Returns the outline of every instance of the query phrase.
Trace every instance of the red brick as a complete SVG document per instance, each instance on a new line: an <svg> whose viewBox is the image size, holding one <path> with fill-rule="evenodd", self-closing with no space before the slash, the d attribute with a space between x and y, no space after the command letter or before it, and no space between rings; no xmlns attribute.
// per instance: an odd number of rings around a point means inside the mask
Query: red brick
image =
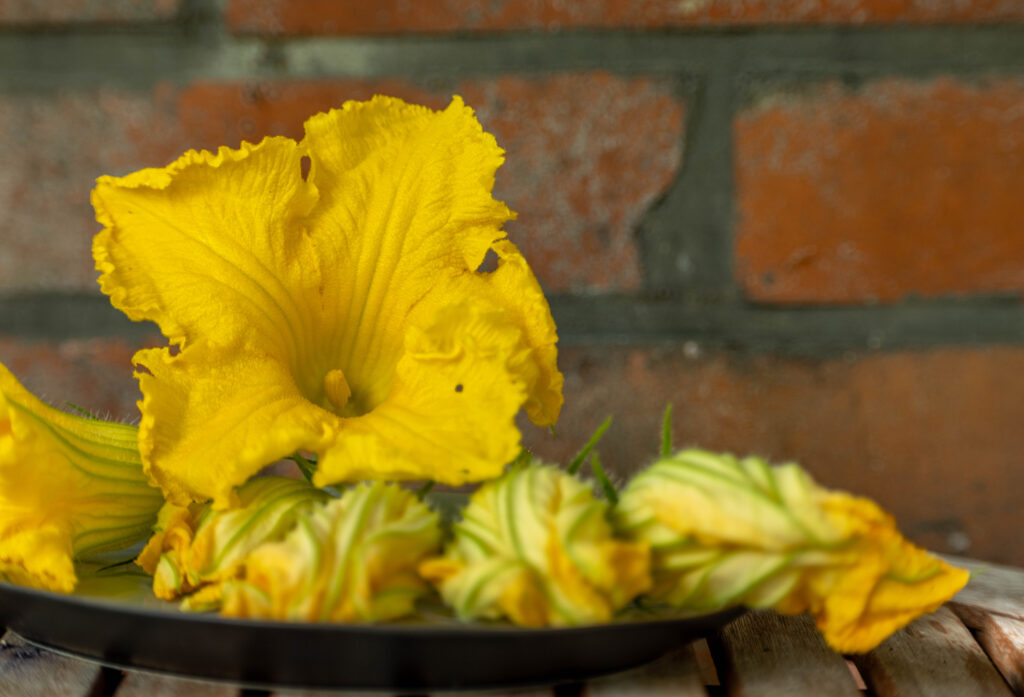
<svg viewBox="0 0 1024 697"><path fill-rule="evenodd" d="M584 2L555 2L536 0L353 0L344 3L329 0L228 0L225 21L234 32L285 35L432 33L467 31L554 30L565 28L634 28L757 25L929 23L982 23L1024 19L1024 6L1017 0L764 0L591 0Z"/></svg>
<svg viewBox="0 0 1024 697"><path fill-rule="evenodd" d="M507 151L506 163L498 175L495 194L519 213L519 219L506 225L510 235L521 247L547 291L630 291L640 287L641 273L634 233L647 208L668 188L682 164L684 105L662 84L645 79L627 80L600 73L557 76L543 79L506 78L463 84L461 89L468 102L477 108L482 122Z"/></svg>
<svg viewBox="0 0 1024 697"><path fill-rule="evenodd" d="M53 100L40 96L0 97L0 160L7 164L0 183L0 290L52 289L73 290L95 287L89 244L96 229L88 199L94 177L106 173L120 174L139 167L162 165L189 147L215 148L278 133L301 138L303 121L315 112L383 92L439 108L447 104L453 92L461 92L508 153L506 166L499 170L495 195L521 214L508 228L548 289L558 291L634 290L640 284L640 269L634 242L634 229L650 203L664 191L680 166L684 107L667 85L644 79L622 79L599 72L535 78L502 78L492 81L468 81L451 89L427 89L401 81L342 81L243 85L205 83L178 90L162 87L153 95L135 95L105 91L65 95Z"/></svg>
<svg viewBox="0 0 1024 697"><path fill-rule="evenodd" d="M523 424L527 445L546 458L565 463L607 414L616 419L599 447L605 465L622 477L651 461L658 453L661 414L666 403L673 402L676 446L698 446L718 451L761 454L774 462L797 460L824 485L869 496L894 513L906 535L929 548L1020 565L1024 564L1024 546L1020 545L1021 493L1024 489L1024 430L1019 427L1024 408L1024 348L953 349L866 355L859 358L814 361L768 357L746 358L701 351L693 344L677 348L572 348L561 351L560 366L565 373L565 405L556 440L545 430Z"/></svg>
<svg viewBox="0 0 1024 697"><path fill-rule="evenodd" d="M735 122L735 161L739 218L735 239L735 268L738 281L752 300L775 303L851 303L896 301L909 295L933 296L1024 291L1024 236L1021 225L1024 178L1024 81L1000 80L974 85L943 79L921 83L893 79L872 83L856 91L828 83L799 93L776 93L741 114Z"/></svg>
<svg viewBox="0 0 1024 697"><path fill-rule="evenodd" d="M0 25L51 25L85 23L100 23L113 24L167 20L178 15L182 0L0 0Z"/></svg>
<svg viewBox="0 0 1024 697"><path fill-rule="evenodd" d="M106 338L71 340L57 343L0 336L0 360L26 388L48 403L63 408L69 402L101 417L136 424L140 415L136 403L140 395L131 364L131 356L142 344L133 344L120 339ZM145 345L162 345L161 340L155 337Z"/></svg>

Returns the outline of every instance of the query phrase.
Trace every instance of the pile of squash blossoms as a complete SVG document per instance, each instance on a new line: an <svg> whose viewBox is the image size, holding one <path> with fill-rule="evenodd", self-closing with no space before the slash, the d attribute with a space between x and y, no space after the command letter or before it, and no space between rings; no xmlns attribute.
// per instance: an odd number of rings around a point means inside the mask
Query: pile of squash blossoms
<svg viewBox="0 0 1024 697"><path fill-rule="evenodd" d="M142 394L139 428L62 412L39 401L0 366L0 574L6 581L66 593L77 586L76 563L147 542L135 561L153 577L153 593L188 610L297 621L370 622L413 616L420 601L435 594L462 620L503 620L526 626L562 626L609 622L636 604L698 613L742 605L813 615L826 640L839 651L867 651L918 615L932 611L964 585L968 576L903 540L890 517L871 502L820 487L799 467L673 447L666 434L661 456L616 492L588 446L567 469L540 462L521 450L515 416L522 408L537 426L553 425L563 404L554 321L532 270L501 228L514 214L490 195L504 153L457 96L442 112L380 96L311 117L300 142L278 136L215 153L190 151L166 167L99 179L91 200L103 227L92 246L102 291L133 320L156 322L169 346L141 350L133 357ZM405 481L481 483L454 521L447 521ZM263 476L260 470L284 458L293 458L306 479ZM600 488L577 474L588 455Z"/></svg>

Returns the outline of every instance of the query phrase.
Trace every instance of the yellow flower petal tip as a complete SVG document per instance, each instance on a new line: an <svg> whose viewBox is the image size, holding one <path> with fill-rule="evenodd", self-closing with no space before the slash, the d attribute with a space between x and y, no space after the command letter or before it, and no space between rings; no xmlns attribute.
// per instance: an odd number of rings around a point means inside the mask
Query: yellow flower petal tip
<svg viewBox="0 0 1024 697"><path fill-rule="evenodd" d="M77 583L73 560L93 558L130 547L146 537L162 501L159 490L150 485L141 465L135 427L68 414L47 405L28 392L4 366L0 364L0 580L61 592L71 592Z"/></svg>
<svg viewBox="0 0 1024 697"><path fill-rule="evenodd" d="M134 357L143 394L139 444L147 471L176 505L212 499L218 509L233 506L232 491L267 464L301 450L318 454L317 485L364 479L434 479L451 485L494 477L517 452L520 435L513 418L521 407L539 426L554 423L562 405L562 376L557 368L556 331L547 302L529 266L501 228L514 214L490 195L504 153L458 96L441 112L379 96L311 117L302 142L278 137L214 153L190 151L165 168L99 179L91 199L104 229L94 239L93 250L102 291L133 320L154 320L179 352L167 348L143 350ZM498 257L495 271L480 270L488 250Z"/></svg>
<svg viewBox="0 0 1024 697"><path fill-rule="evenodd" d="M486 484L474 493L460 521L453 526L455 536L442 557L429 560L420 566L420 572L437 586L443 598L462 619L487 619L506 618L522 626L563 626L605 622L632 599L650 587L648 543L617 540L606 518L608 503L595 499L589 485L555 467L537 464L516 465L499 479Z"/></svg>
<svg viewBox="0 0 1024 697"><path fill-rule="evenodd" d="M965 585L969 575L905 541L897 530L894 520L870 500L824 489L796 464L771 467L759 457L743 458L691 449L662 458L633 478L622 493L615 517L616 527L628 538L649 543L652 550L653 599L678 608L709 611L743 603L751 607L770 607L787 614L810 612L828 644L843 653L866 652L918 616L934 611Z"/></svg>
<svg viewBox="0 0 1024 697"><path fill-rule="evenodd" d="M238 506L228 511L213 510L209 504L193 504L182 506L169 502L161 509L153 535L135 562L154 577L153 590L157 597L167 600L186 598L186 609L209 609L220 596L219 587L226 581L237 577L249 553L264 543L281 539L290 531L301 514L330 495L303 481L281 477L258 477L249 481L237 490Z"/></svg>
<svg viewBox="0 0 1024 697"><path fill-rule="evenodd" d="M366 622L393 620L413 613L416 601L430 590L415 570L422 560L439 552L442 538L439 516L413 494L393 484L374 482L349 489L338 499L322 503L300 516L291 532L280 542L263 544L248 554L240 577L223 585L222 615L301 621Z"/></svg>

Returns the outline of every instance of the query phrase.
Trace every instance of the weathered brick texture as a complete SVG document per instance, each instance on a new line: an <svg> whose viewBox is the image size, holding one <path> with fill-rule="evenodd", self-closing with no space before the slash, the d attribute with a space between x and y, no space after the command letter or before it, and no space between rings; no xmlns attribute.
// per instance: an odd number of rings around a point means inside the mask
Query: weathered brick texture
<svg viewBox="0 0 1024 697"><path fill-rule="evenodd" d="M684 106L669 84L643 78L619 78L601 72L528 78L510 76L491 81L471 80L432 91L398 80L257 84L200 84L176 90L164 87L149 95L104 91L57 96L0 96L0 160L6 163L0 178L0 241L9 252L0 256L0 291L43 289L93 289L95 278L89 248L96 229L88 194L96 175L124 173L145 166L161 166L189 147L215 148L278 133L301 139L303 121L316 112L340 105L344 101L385 93L442 108L454 93L461 93L507 152L507 163L498 173L495 195L521 214L506 228L525 253L546 288L553 291L632 291L641 285L641 272L633 232L648 206L667 188L681 164Z"/></svg>
<svg viewBox="0 0 1024 697"><path fill-rule="evenodd" d="M735 169L739 218L735 239L735 267L738 281L749 298L764 303L855 303L896 301L910 295L933 296L1024 291L1024 235L1021 227L1024 184L1024 80L1001 79L972 84L947 78L921 82L887 78L853 90L832 83L770 94L739 115L735 123Z"/></svg>
<svg viewBox="0 0 1024 697"><path fill-rule="evenodd" d="M908 536L933 549L1024 565L1024 548L1019 544L1020 492L1024 490L1024 429L1018 427L1024 404L1024 348L950 349L870 355L858 358L817 361L704 353L693 343L674 348L572 348L563 351L559 360L566 377L566 404L556 437L523 421L527 445L551 461L566 462L608 414L616 419L599 447L604 464L623 478L657 456L663 407L673 402L676 445L767 456L774 462L797 460L823 484L873 498L893 513Z"/></svg>
<svg viewBox="0 0 1024 697"><path fill-rule="evenodd" d="M70 403L101 417L128 423L138 423L139 414L136 403L141 397L131 363L132 354L143 346L115 338L80 339L55 343L11 337L0 337L0 363L4 364L24 386L44 401L55 406L73 411L66 403ZM145 345L162 345L158 336L153 338Z"/></svg>
<svg viewBox="0 0 1024 697"><path fill-rule="evenodd" d="M332 0L228 0L225 21L236 32L282 35L377 34L427 33L471 31L557 30L567 28L638 28L749 25L929 23L978 23L1024 19L1024 6L1017 0L592 0L583 1L521 0L355 0L343 3Z"/></svg>
<svg viewBox="0 0 1024 697"><path fill-rule="evenodd" d="M28 26L88 23L123 24L134 22L147 22L171 19L178 14L183 0L0 0L0 25Z"/></svg>

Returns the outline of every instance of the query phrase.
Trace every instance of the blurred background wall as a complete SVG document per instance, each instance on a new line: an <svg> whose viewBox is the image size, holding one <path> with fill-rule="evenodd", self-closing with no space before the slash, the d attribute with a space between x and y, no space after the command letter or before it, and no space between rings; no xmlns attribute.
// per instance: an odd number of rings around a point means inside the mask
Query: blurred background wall
<svg viewBox="0 0 1024 697"><path fill-rule="evenodd" d="M910 538L941 551L1024 565L1024 307L1024 1L1008 0L225 0L0 0L0 359L40 394L128 420L137 419L130 357L135 348L160 341L152 325L132 325L98 293L90 253L94 221L88 195L95 177L165 164L187 148L214 148L275 133L299 137L304 117L380 91L439 107L461 93L508 153L495 193L520 214L507 228L533 265L549 295L560 332L566 403L557 438L524 423L525 442L547 458L566 458L609 413L616 419L600 450L606 464L622 478L656 454L661 409L674 403L676 442L802 462L824 483L874 497L894 513Z"/></svg>

